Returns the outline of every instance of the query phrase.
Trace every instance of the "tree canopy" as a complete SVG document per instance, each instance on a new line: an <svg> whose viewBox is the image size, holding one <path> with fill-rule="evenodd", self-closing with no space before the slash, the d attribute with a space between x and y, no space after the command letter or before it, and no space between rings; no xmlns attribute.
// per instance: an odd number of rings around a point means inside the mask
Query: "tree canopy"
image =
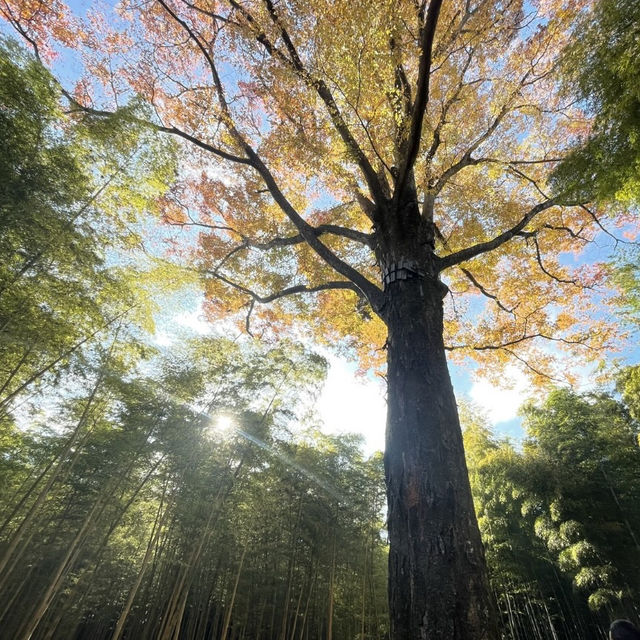
<svg viewBox="0 0 640 640"><path fill-rule="evenodd" d="M575 37L565 51L562 63L567 89L586 105L588 111L595 115L593 127L589 134L558 168L555 175L558 184L575 191L590 199L617 200L626 204L638 202L640 193L640 96L638 88L640 75L640 48L640 11L637 3L632 0L597 0L593 11L583 16L575 30Z"/></svg>
<svg viewBox="0 0 640 640"><path fill-rule="evenodd" d="M630 367L619 374L619 385L624 391L621 400L603 392L579 394L565 389L556 389L543 401L523 407L524 427L527 435L522 448L495 436L482 420L466 420L465 441L476 507L487 550L492 580L505 626L513 637L600 637L598 628L606 630L611 619L630 616L640 588L637 577L640 558L640 514L637 507L640 488L638 426L634 408L638 400L637 367Z"/></svg>
<svg viewBox="0 0 640 640"><path fill-rule="evenodd" d="M0 134L3 151L0 161L0 341L0 411L5 412L28 387L56 377L60 371L90 352L91 345L103 344L115 328L134 323L150 327L152 303L150 299L153 264L133 263L132 250L142 242L136 226L166 188L174 166L170 147L163 141L145 139L145 132L129 120L126 113L98 122L72 122L62 114L59 85L40 63L11 40L0 40ZM140 276L144 273L150 280L141 287Z"/></svg>
<svg viewBox="0 0 640 640"><path fill-rule="evenodd" d="M456 640L495 639L498 632L466 467L459 421L447 366L447 353L477 359L488 375L514 360L538 380L571 379L570 367L557 366L560 351L589 360L615 341L618 326L604 312L592 314L592 303L611 294L604 284L607 272L585 252L612 222L621 227L635 219L632 212L589 203L590 193L550 180L554 169L590 130L582 110L558 90L558 60L581 18L578 5L556 0L472 0L372 3L363 1L179 0L123 1L113 8L76 15L60 3L2 1L1 13L43 61L65 47L81 68L74 86L59 82L67 109L80 122L122 122L152 137L170 136L178 142L178 166L171 188L155 199L167 224L187 230L183 237L206 282L206 309L212 319L233 316L250 334L276 338L295 323L309 336L359 352L363 366L387 364L388 404L385 468L388 507L390 638L440 636ZM163 628L171 629L185 599L179 591Z"/></svg>
<svg viewBox="0 0 640 640"><path fill-rule="evenodd" d="M381 363L386 330L377 315L383 301L377 287L381 265L375 231L382 229L373 212L407 178L402 156L408 152L422 216L433 225L424 241L435 246L447 287L446 343L453 356L476 358L484 367L525 358L532 372L551 373L545 339L587 357L610 339L611 329L587 314L589 292L600 284L604 273L596 266L559 259L564 252L581 252L611 214L584 208L589 199L555 195L544 184L551 170L589 126L582 110L557 91L556 60L579 15L554 3L444 3L439 17L432 10L433 34L421 26L428 6L388 2L371 11L368 3L227 3L122 2L117 18L90 11L86 19L40 3L8 3L4 14L26 37L44 47L55 39L83 50L86 71L70 97L95 115L116 108L137 95L154 106L153 126L194 144L183 147L191 168L164 201L164 217L175 226L195 226L200 233L199 261L207 277L207 309L215 316L237 310L250 315L254 332L274 332L297 318L322 341L341 339L360 349L366 363ZM618 62L632 100L633 55L622 41L596 49ZM618 87L617 76L593 60L608 83L584 76L582 90L604 105L606 87ZM582 24L593 24L570 50L577 56L599 32L598 15L615 20L603 3L594 18L589 12ZM610 95L610 108L627 109ZM431 65L428 83L420 66ZM578 206L558 206L573 198Z"/></svg>

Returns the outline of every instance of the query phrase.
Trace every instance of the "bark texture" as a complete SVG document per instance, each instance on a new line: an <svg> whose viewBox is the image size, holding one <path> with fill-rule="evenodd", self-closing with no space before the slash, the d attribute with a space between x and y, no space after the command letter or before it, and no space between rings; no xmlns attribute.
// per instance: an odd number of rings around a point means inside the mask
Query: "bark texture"
<svg viewBox="0 0 640 640"><path fill-rule="evenodd" d="M388 409L385 462L390 546L389 565L389 595L391 618L391 640L495 640L498 636L495 614L487 578L483 550L472 500L456 403L448 371L444 347L442 297L447 288L435 277L411 274L407 278L388 283L386 287L388 336Z"/></svg>

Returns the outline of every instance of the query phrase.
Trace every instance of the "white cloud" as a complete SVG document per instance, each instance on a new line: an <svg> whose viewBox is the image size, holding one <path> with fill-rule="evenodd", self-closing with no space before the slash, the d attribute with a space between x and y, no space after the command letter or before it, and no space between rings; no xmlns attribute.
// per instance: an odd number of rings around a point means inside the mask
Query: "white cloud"
<svg viewBox="0 0 640 640"><path fill-rule="evenodd" d="M330 368L324 388L316 406L324 423L325 431L334 434L348 432L362 433L365 438L365 448L368 453L384 449L384 437L386 417L386 404L383 384L369 379L358 379L355 375L355 366L340 358L330 355L328 357Z"/></svg>
<svg viewBox="0 0 640 640"><path fill-rule="evenodd" d="M498 423L510 420L517 417L517 412L523 402L527 400L531 392L530 386L525 375L515 367L506 367L504 378L509 384L509 388L499 387L482 378L476 378L473 383L469 394L471 398L479 407L485 411L492 423Z"/></svg>
<svg viewBox="0 0 640 640"><path fill-rule="evenodd" d="M378 450L384 450L384 438L387 407L385 397L385 389L383 384L366 378L360 379L355 376L355 366L341 358L325 353L330 365L325 386L317 404L317 409L324 423L324 432L335 434L349 432L361 433L365 438L365 450L369 453ZM529 398L531 391L530 385L525 375L515 367L508 367L503 377L510 388L499 387L479 377L474 380L469 394L472 399L487 415L493 424L504 422L517 418L517 413L521 405Z"/></svg>

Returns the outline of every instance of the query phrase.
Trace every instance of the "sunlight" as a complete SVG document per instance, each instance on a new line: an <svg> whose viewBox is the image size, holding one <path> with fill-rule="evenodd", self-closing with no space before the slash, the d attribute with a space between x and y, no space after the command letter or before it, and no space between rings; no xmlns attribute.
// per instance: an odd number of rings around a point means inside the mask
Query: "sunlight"
<svg viewBox="0 0 640 640"><path fill-rule="evenodd" d="M207 428L207 435L212 438L218 435L229 435L237 426L233 417L228 414L215 414L210 417L209 424Z"/></svg>
<svg viewBox="0 0 640 640"><path fill-rule="evenodd" d="M228 415L223 415L216 416L215 421L215 425L218 431L227 432L231 430L235 425L234 420Z"/></svg>

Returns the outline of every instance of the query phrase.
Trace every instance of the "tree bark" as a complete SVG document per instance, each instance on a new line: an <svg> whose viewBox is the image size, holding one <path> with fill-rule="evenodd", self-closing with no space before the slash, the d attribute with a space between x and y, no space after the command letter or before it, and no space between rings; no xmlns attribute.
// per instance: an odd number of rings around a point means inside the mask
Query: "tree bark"
<svg viewBox="0 0 640 640"><path fill-rule="evenodd" d="M443 317L442 298L446 287L435 278L411 273L409 278L389 283L386 289L388 337L388 408L385 461L390 549L389 560L389 596L391 623L390 640L495 640L498 636L495 612L487 577L483 550L473 505L455 399L448 371L443 340Z"/></svg>

